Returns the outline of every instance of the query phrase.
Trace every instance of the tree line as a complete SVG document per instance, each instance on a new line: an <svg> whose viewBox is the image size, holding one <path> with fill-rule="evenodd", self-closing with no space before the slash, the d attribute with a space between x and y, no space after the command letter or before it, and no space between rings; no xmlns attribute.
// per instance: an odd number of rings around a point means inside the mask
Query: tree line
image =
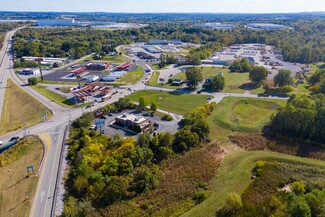
<svg viewBox="0 0 325 217"><path fill-rule="evenodd" d="M97 209L104 208L119 201L127 200L135 197L144 192L155 188L159 185L159 181L161 174L160 166L161 162L178 154L183 153L201 144L209 141L208 137L210 130L206 119L217 106L213 103L200 106L195 110L187 114L182 121L182 129L174 134L166 133L160 133L152 136L147 133L140 134L137 140L131 137L121 138L117 134L113 138L88 129L94 118L93 113L87 113L82 117L73 122L69 140L68 142L70 147L68 156L70 167L69 177L67 183L67 187L68 195L65 202L65 207L63 216L84 216L93 212ZM129 102L119 102L117 106L121 108L123 103L126 105ZM109 105L107 110L114 108Z"/></svg>
<svg viewBox="0 0 325 217"><path fill-rule="evenodd" d="M127 44L133 42L146 42L152 39L180 39L184 42L188 42L198 44L204 44L203 48L193 49L189 54L188 61L194 64L198 63L200 59L204 59L223 46L246 43L260 43L273 45L281 51L286 61L306 63L325 61L325 29L324 19L320 18L308 19L295 19L289 23L294 28L290 30L273 31L263 30L256 31L240 26L234 29L228 30L218 30L193 26L182 23L156 23L140 29L132 29L113 31L107 31L91 29L56 28L50 29L42 29L30 28L24 29L17 33L15 38L14 49L17 57L26 56L46 56L79 58L83 55L93 52L107 52L114 49L116 45Z"/></svg>
<svg viewBox="0 0 325 217"><path fill-rule="evenodd" d="M287 103L286 107L280 107L278 111L271 121L269 128L272 132L283 135L287 137L292 137L297 138L306 139L323 143L325 142L325 96L322 94L317 94L309 97L305 96L296 97L295 95L290 98Z"/></svg>

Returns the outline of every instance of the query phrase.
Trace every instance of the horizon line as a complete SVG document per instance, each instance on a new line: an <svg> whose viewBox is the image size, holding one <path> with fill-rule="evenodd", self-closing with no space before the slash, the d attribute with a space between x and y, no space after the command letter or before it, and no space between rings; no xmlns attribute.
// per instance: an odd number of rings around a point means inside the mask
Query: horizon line
<svg viewBox="0 0 325 217"><path fill-rule="evenodd" d="M325 11L310 11L290 12L118 12L98 11L22 11L0 10L0 14L2 12L7 12L26 13L104 13L123 14L294 14L313 13L324 13L325 15Z"/></svg>

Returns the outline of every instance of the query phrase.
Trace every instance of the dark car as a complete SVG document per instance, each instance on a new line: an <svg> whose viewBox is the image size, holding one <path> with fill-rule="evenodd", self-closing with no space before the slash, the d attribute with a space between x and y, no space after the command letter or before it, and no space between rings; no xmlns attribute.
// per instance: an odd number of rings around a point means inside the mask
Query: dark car
<svg viewBox="0 0 325 217"><path fill-rule="evenodd" d="M150 113L143 113L143 116L150 116Z"/></svg>
<svg viewBox="0 0 325 217"><path fill-rule="evenodd" d="M19 140L20 137L18 136L13 136L15 137L11 137L9 141L11 142L14 141Z"/></svg>

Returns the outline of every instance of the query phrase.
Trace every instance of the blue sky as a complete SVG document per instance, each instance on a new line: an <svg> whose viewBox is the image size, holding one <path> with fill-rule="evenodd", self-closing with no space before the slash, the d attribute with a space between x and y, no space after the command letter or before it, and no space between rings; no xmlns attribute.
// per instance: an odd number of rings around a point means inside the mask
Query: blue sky
<svg viewBox="0 0 325 217"><path fill-rule="evenodd" d="M52 11L77 12L81 11L86 12L166 12L226 12L261 13L286 12L322 11L325 11L325 0L0 0L0 11Z"/></svg>

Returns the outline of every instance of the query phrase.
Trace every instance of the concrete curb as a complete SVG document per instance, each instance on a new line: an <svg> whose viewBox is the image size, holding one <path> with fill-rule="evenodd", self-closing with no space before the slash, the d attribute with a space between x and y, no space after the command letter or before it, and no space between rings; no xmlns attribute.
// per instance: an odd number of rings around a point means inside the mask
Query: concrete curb
<svg viewBox="0 0 325 217"><path fill-rule="evenodd" d="M61 172L62 162L64 150L65 143L66 137L69 131L69 126L70 125L66 126L64 133L60 155L58 169L54 191L53 202L52 201L51 215L49 216L53 217L56 216L55 213L55 209L57 197L57 190L60 180L60 178L63 178L60 176Z"/></svg>

